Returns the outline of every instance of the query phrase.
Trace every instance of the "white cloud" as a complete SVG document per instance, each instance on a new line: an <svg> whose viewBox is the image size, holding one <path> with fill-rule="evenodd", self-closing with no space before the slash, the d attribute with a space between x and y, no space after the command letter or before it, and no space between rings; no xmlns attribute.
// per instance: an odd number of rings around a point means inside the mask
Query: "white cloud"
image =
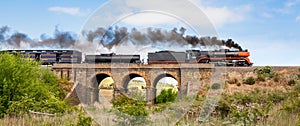
<svg viewBox="0 0 300 126"><path fill-rule="evenodd" d="M231 11L226 7L218 8L210 7L207 7L203 8L203 10L204 12L216 27L221 27L225 24L227 23L238 22L243 20L243 17L241 15L234 13Z"/></svg>
<svg viewBox="0 0 300 126"><path fill-rule="evenodd" d="M286 7L291 7L296 5L300 3L300 0L289 0L291 1L287 1L285 4Z"/></svg>
<svg viewBox="0 0 300 126"><path fill-rule="evenodd" d="M288 8L278 8L280 9L275 9L275 12L282 14L291 14L291 10Z"/></svg>
<svg viewBox="0 0 300 126"><path fill-rule="evenodd" d="M296 19L297 22L300 22L300 16L297 16Z"/></svg>
<svg viewBox="0 0 300 126"><path fill-rule="evenodd" d="M56 6L52 7L49 7L48 10L51 11L56 12L63 13L75 16L77 16L81 15L80 8L74 7L63 7Z"/></svg>
<svg viewBox="0 0 300 126"><path fill-rule="evenodd" d="M213 3L205 4L205 1L199 0L190 0L194 3L199 6L208 17L213 24L217 27L221 27L225 24L229 23L233 23L243 21L245 18L246 13L252 10L252 6L251 5L247 5L238 7L231 9L225 6L221 7L217 7L209 6L212 5L213 5Z"/></svg>
<svg viewBox="0 0 300 126"><path fill-rule="evenodd" d="M155 13L149 13L145 12L147 13L141 13L134 15L132 15L128 17L121 21L124 23L129 24L127 25L140 26L150 26L162 24L175 24L177 22L176 19L166 15Z"/></svg>
<svg viewBox="0 0 300 126"><path fill-rule="evenodd" d="M264 11L261 15L263 16L261 17L268 18L272 18L274 16L272 14L265 12Z"/></svg>
<svg viewBox="0 0 300 126"><path fill-rule="evenodd" d="M144 27L150 27L154 25L165 26L172 26L177 27L184 23L183 28L185 24L194 30L193 31L198 32L195 34L204 35L217 35L216 32L217 32L215 28L222 27L226 24L231 23L235 23L240 22L246 19L247 14L252 8L250 5L240 6L232 8L225 6L220 7L216 7L212 5L203 5L207 3L205 3L200 0L175 0L151 0L151 2L148 0L115 0L106 4L94 13L86 23L83 28L84 30L93 29L97 27L108 27L112 25L112 24L121 23L137 26L144 25ZM152 12L162 12L161 15L154 15L146 14L141 15L137 14L145 11ZM133 13L132 19L129 18Z"/></svg>

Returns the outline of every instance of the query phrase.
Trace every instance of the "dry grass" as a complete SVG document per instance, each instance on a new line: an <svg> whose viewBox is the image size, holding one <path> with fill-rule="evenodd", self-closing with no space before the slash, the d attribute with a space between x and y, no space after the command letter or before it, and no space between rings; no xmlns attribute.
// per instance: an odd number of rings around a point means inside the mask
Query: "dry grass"
<svg viewBox="0 0 300 126"><path fill-rule="evenodd" d="M71 113L61 116L54 117L44 116L32 116L25 114L27 115L19 116L7 116L1 119L0 120L0 125L3 126L39 126L44 125L53 126L66 125L70 125L74 124L75 125L77 121L77 116L79 116L75 113Z"/></svg>

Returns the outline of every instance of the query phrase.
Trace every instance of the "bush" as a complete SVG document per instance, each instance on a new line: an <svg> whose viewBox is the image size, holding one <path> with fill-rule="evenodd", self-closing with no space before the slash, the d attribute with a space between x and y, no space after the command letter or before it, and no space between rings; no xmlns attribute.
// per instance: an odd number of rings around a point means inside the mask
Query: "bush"
<svg viewBox="0 0 300 126"><path fill-rule="evenodd" d="M296 113L294 112L300 113L300 101L299 97L300 91L300 86L298 83L291 92L289 92L287 96L288 96L288 97L283 106L283 109L289 112L291 112Z"/></svg>
<svg viewBox="0 0 300 126"><path fill-rule="evenodd" d="M116 118L120 119L118 121L119 125L129 125L127 124L135 126L136 125L145 125L148 121L146 117L149 114L146 108L146 103L145 101L135 100L140 98L130 98L124 95L122 95L117 97L112 100L113 106L114 108L118 110L116 113L119 116ZM139 97L141 97L143 96L140 94L141 96L137 96Z"/></svg>
<svg viewBox="0 0 300 126"><path fill-rule="evenodd" d="M262 68L261 69L257 68L253 71L257 74L258 78L256 79L259 81L265 81L266 77L267 79L275 77L277 74L278 73L274 72L270 66L266 66Z"/></svg>
<svg viewBox="0 0 300 126"><path fill-rule="evenodd" d="M63 90L59 88L58 79L50 70L45 68L41 68L39 62L29 61L19 55L12 55L5 53L0 55L0 78L1 82L0 87L0 118L7 114L10 115L14 114L15 115L26 113L30 110L51 113L63 113L66 109L66 103L62 101L64 94Z"/></svg>
<svg viewBox="0 0 300 126"><path fill-rule="evenodd" d="M292 79L293 80L289 80L288 83L289 86L292 86L296 84L296 81Z"/></svg>
<svg viewBox="0 0 300 126"><path fill-rule="evenodd" d="M178 92L173 91L173 89L169 88L171 89L165 90L167 89L163 89L160 94L156 97L156 102L157 104L160 103L172 102L175 101L176 97L177 99Z"/></svg>
<svg viewBox="0 0 300 126"><path fill-rule="evenodd" d="M264 75L260 74L257 76L257 80L260 81L265 81L265 77L266 78Z"/></svg>
<svg viewBox="0 0 300 126"><path fill-rule="evenodd" d="M92 121L93 121L91 117L89 117L85 116L85 114L83 110L81 109L80 113L78 115L78 121L76 125L79 126L92 126Z"/></svg>
<svg viewBox="0 0 300 126"><path fill-rule="evenodd" d="M233 94L229 94L223 93L221 98L219 101L218 105L215 110L216 112L216 116L219 116L226 120L229 119L232 123L236 125L242 123L245 125L255 125L260 124L259 121L263 123L267 118L267 117L272 109L273 106L285 100L288 95L287 93L282 91L276 90L264 90L262 91L257 88L253 91L246 93L237 92Z"/></svg>
<svg viewBox="0 0 300 126"><path fill-rule="evenodd" d="M244 82L246 84L252 85L255 84L255 79L251 76L252 77L248 77Z"/></svg>
<svg viewBox="0 0 300 126"><path fill-rule="evenodd" d="M212 84L211 88L215 90L218 89L222 88L220 87L222 86L218 83L213 83L215 84Z"/></svg>

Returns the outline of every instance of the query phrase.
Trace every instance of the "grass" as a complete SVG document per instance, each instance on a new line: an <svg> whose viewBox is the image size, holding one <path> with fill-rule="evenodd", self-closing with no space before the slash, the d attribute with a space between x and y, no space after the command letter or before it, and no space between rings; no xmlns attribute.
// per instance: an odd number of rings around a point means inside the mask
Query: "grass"
<svg viewBox="0 0 300 126"><path fill-rule="evenodd" d="M74 112L59 116L53 117L42 115L35 115L27 114L20 116L5 116L4 118L0 119L0 126L69 126L76 125L79 120L78 118L78 114L80 113ZM95 122L93 122L93 125L97 126L98 124Z"/></svg>
<svg viewBox="0 0 300 126"><path fill-rule="evenodd" d="M1 119L0 120L0 125L3 126L8 126L12 125L19 126L25 126L42 125L73 125L71 124L75 125L76 124L77 120L77 114L75 113L71 113L61 116L53 117L37 115L28 115L28 114L21 116L7 116ZM74 123L75 121L75 124Z"/></svg>

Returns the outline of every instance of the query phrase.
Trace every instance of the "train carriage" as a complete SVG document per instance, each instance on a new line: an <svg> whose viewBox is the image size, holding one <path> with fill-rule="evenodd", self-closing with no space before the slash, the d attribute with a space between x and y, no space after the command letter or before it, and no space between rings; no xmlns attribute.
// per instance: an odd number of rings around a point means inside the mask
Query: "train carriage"
<svg viewBox="0 0 300 126"><path fill-rule="evenodd" d="M39 61L44 65L52 65L55 63L81 63L82 59L82 54L80 51L72 50L4 50L1 52L7 52L11 54L15 54L18 53L31 61L36 60L34 61Z"/></svg>

